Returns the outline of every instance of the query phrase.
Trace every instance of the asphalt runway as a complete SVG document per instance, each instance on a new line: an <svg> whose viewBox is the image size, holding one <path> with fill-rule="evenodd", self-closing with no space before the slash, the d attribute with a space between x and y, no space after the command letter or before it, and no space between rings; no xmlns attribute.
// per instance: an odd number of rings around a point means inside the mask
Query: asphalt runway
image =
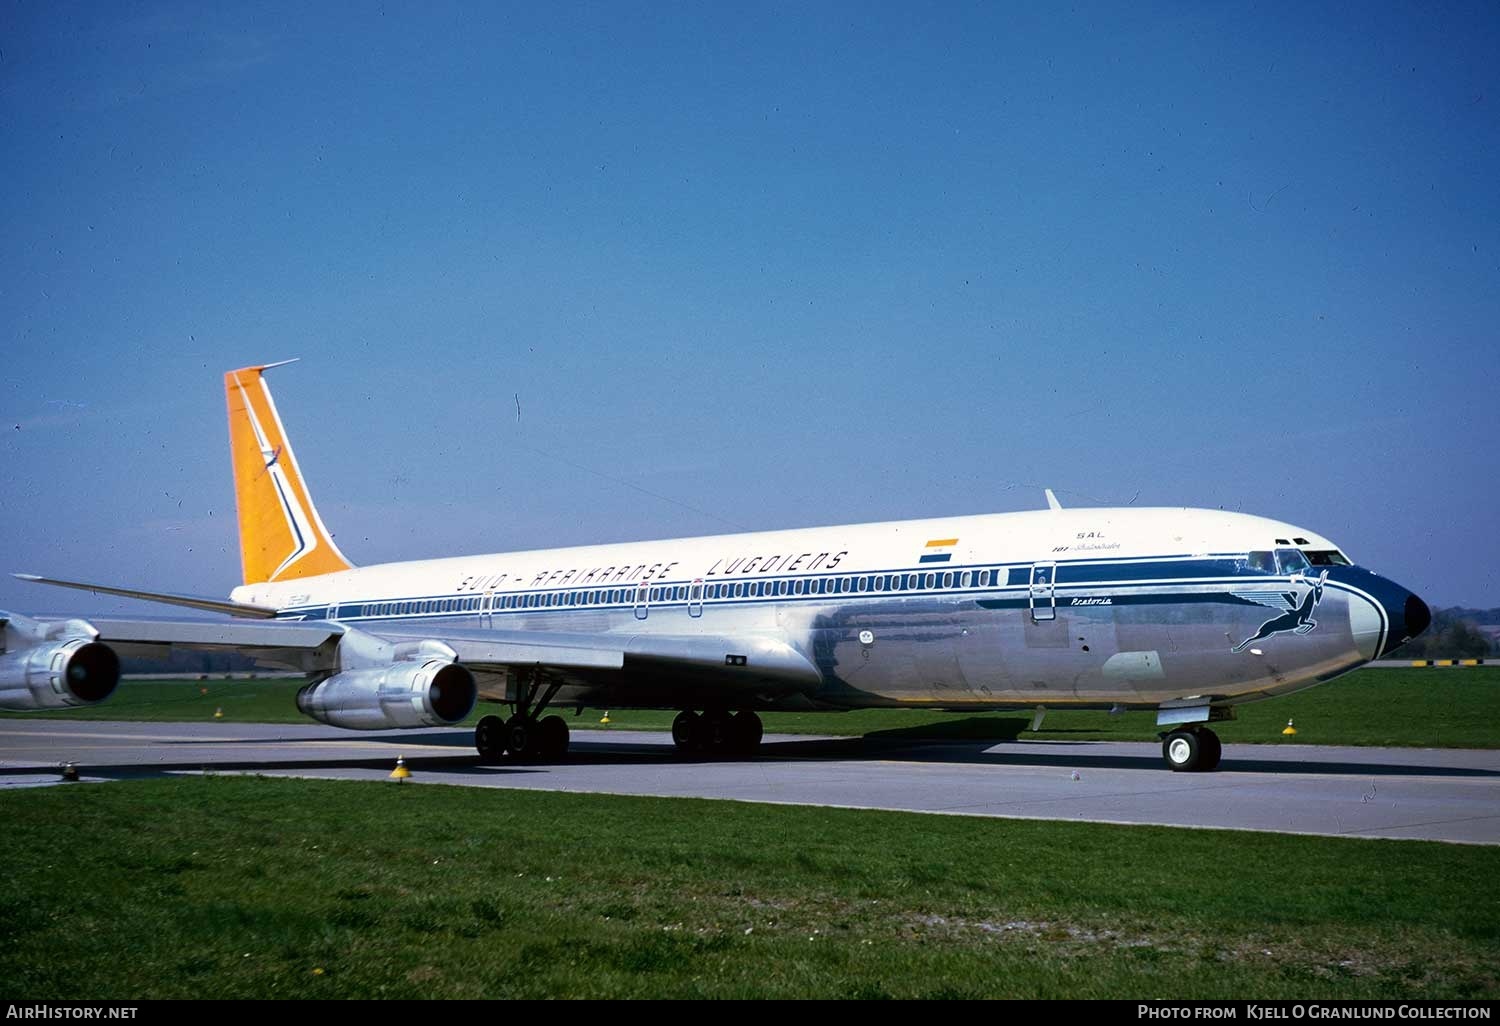
<svg viewBox="0 0 1500 1026"><path fill-rule="evenodd" d="M318 725L127 723L39 720L0 720L0 788L55 784L60 762L74 761L86 782L205 771L367 780L385 780L399 755L414 773L408 785L434 784L717 799L997 817L1066 820L1500 844L1500 751L1297 746L1226 745L1219 772L1176 774L1163 767L1158 744L1104 742L970 741L767 736L759 758L744 762L680 757L664 732L575 730L569 760L558 765L479 764L468 729L356 733Z"/></svg>

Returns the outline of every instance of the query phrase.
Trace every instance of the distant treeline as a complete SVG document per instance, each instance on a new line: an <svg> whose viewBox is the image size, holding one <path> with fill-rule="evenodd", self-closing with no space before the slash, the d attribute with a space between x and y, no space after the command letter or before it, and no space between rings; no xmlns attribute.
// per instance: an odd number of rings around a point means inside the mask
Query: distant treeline
<svg viewBox="0 0 1500 1026"><path fill-rule="evenodd" d="M1500 608L1482 609L1463 607L1451 607L1443 611L1477 624L1490 625L1500 625Z"/></svg>
<svg viewBox="0 0 1500 1026"><path fill-rule="evenodd" d="M1461 607L1433 610L1432 624L1424 634L1391 653L1391 658L1481 658L1500 655L1500 646L1496 645L1491 636L1478 628L1477 624L1500 624L1500 609L1479 610Z"/></svg>

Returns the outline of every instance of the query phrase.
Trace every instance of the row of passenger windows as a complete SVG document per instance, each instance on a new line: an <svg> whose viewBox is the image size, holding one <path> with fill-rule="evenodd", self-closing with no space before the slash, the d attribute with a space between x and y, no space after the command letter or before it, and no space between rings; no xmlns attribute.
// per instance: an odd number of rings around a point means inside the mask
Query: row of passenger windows
<svg viewBox="0 0 1500 1026"><path fill-rule="evenodd" d="M697 602L744 598L839 594L868 594L960 588L984 588L1000 582L1000 571L982 570L869 575L812 579L702 583L679 585L583 590L561 592L496 595L491 608L496 611L516 609L677 602ZM339 616L391 616L480 611L483 603L478 595L461 598L434 599L366 604L358 607L340 607Z"/></svg>

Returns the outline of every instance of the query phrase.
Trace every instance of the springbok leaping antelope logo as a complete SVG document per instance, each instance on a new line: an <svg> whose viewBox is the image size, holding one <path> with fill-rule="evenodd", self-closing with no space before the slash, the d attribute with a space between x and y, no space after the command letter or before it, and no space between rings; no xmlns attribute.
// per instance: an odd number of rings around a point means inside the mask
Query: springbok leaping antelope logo
<svg viewBox="0 0 1500 1026"><path fill-rule="evenodd" d="M1325 569L1316 579L1309 579L1299 574L1291 578L1293 585L1299 582L1308 585L1308 591L1299 599L1296 591L1276 592L1261 591L1232 593L1238 598L1276 609L1284 609L1282 613L1264 622L1253 636L1234 646L1231 651L1238 653L1251 644L1276 634L1290 632L1303 636L1310 632L1318 625L1311 615L1321 598L1328 573Z"/></svg>

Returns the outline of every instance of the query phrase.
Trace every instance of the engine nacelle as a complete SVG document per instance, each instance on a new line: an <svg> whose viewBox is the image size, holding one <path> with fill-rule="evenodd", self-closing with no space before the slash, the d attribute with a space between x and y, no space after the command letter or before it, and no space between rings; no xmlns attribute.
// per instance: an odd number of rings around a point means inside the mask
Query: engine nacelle
<svg viewBox="0 0 1500 1026"><path fill-rule="evenodd" d="M296 697L299 711L317 721L344 728L366 730L444 726L458 722L468 715L477 701L477 687L469 669L441 658L397 663L385 667L347 670L303 688Z"/></svg>
<svg viewBox="0 0 1500 1026"><path fill-rule="evenodd" d="M87 637L74 637L56 642L47 642L0 654L0 709L27 711L83 706L97 704L112 695L120 679L120 662L115 652L106 645Z"/></svg>

